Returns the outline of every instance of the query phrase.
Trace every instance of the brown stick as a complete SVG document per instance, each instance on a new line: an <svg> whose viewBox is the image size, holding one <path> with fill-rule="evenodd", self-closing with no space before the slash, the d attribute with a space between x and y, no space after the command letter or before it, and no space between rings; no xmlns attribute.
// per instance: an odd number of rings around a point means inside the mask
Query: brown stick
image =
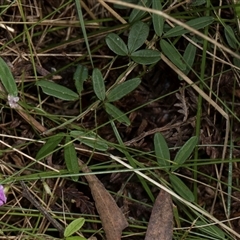
<svg viewBox="0 0 240 240"><path fill-rule="evenodd" d="M21 180L21 185L23 190L22 195L24 197L30 201L47 219L55 228L59 231L60 237L63 237L64 233L64 227L56 220L52 217L49 213L34 197L30 192L28 189L28 188L24 182L22 181Z"/></svg>

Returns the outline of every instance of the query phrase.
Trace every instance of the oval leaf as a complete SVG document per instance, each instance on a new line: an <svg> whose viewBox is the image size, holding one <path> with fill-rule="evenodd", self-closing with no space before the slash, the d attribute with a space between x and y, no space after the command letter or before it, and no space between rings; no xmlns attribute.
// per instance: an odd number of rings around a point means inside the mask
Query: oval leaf
<svg viewBox="0 0 240 240"><path fill-rule="evenodd" d="M99 151L106 151L108 149L108 145L104 142L99 140L97 140L93 138L87 136L85 137L79 138L79 139L81 142L82 143L89 147L93 149L95 149Z"/></svg>
<svg viewBox="0 0 240 240"><path fill-rule="evenodd" d="M147 13L148 12L137 9L133 9L129 17L129 21L130 23L136 21L141 20L141 18L147 14ZM152 0L139 0L138 3L138 5L147 7L149 8L151 6Z"/></svg>
<svg viewBox="0 0 240 240"><path fill-rule="evenodd" d="M202 17L196 18L192 20L186 22L185 24L195 29L196 30L203 28L213 23L214 19L212 16L204 16L206 17ZM164 34L163 37L167 38L172 37L180 36L184 34L189 33L190 31L186 29L181 26L176 26Z"/></svg>
<svg viewBox="0 0 240 240"><path fill-rule="evenodd" d="M75 81L75 86L77 90L78 94L80 94L81 93L83 89L83 85L84 81L88 78L88 70L85 66L79 65L78 65L73 77Z"/></svg>
<svg viewBox="0 0 240 240"><path fill-rule="evenodd" d="M170 174L169 177L174 191L181 196L181 197L190 202L193 202L195 198L194 197L194 196L192 192L185 184L181 179L176 176L172 174Z"/></svg>
<svg viewBox="0 0 240 240"><path fill-rule="evenodd" d="M1 57L0 58L0 78L3 85L5 89L9 96L10 95L14 97L17 97L18 95L18 91L16 83L10 70L9 67Z"/></svg>
<svg viewBox="0 0 240 240"><path fill-rule="evenodd" d="M154 136L154 143L155 155L156 155L159 166L163 167L167 170L169 170L170 162L169 163L170 157L170 153L166 142L162 134L160 133L156 133Z"/></svg>
<svg viewBox="0 0 240 240"><path fill-rule="evenodd" d="M204 222L200 220L198 220L195 224L195 225L198 229L206 234L208 235L206 236L211 236L215 238L216 239L220 239L218 240L222 239L222 240L226 239L225 233L218 227L215 225L210 225L206 223L208 222Z"/></svg>
<svg viewBox="0 0 240 240"><path fill-rule="evenodd" d="M111 50L116 54L120 56L126 56L128 54L128 50L126 45L122 39L116 34L115 33L111 33L107 35L106 39L106 43Z"/></svg>
<svg viewBox="0 0 240 240"><path fill-rule="evenodd" d="M159 36L161 36L163 32L164 19L163 17L156 14L152 14L153 25L155 33ZM160 10L160 11L162 10L162 6L161 1L153 1L152 6L152 8L156 10Z"/></svg>
<svg viewBox="0 0 240 240"><path fill-rule="evenodd" d="M79 218L74 220L65 228L64 235L64 237L68 237L72 235L76 232L80 230L84 224L85 223L85 219L83 218Z"/></svg>
<svg viewBox="0 0 240 240"><path fill-rule="evenodd" d="M50 81L44 80L40 80L35 84L42 88L42 91L46 94L50 96L56 97L63 100L72 101L76 100L79 97L78 94L67 88L63 86Z"/></svg>
<svg viewBox="0 0 240 240"><path fill-rule="evenodd" d="M160 43L161 48L163 52L177 67L183 71L187 70L186 69L186 65L183 62L181 54L178 51L174 46L165 40L161 40Z"/></svg>
<svg viewBox="0 0 240 240"><path fill-rule="evenodd" d="M240 68L240 59L234 57L233 60L234 65Z"/></svg>
<svg viewBox="0 0 240 240"><path fill-rule="evenodd" d="M189 2L189 6L193 7L194 5L194 7L202 5L206 3L206 0L197 0Z"/></svg>
<svg viewBox="0 0 240 240"><path fill-rule="evenodd" d="M89 240L85 238L80 236L70 236L72 237L68 237L63 240Z"/></svg>
<svg viewBox="0 0 240 240"><path fill-rule="evenodd" d="M107 98L109 102L113 102L118 100L120 99L132 91L136 88L137 88L140 83L141 83L141 79L139 78L134 78L136 79L132 79L125 82L121 83L112 89L110 91L108 95L107 94Z"/></svg>
<svg viewBox="0 0 240 240"><path fill-rule="evenodd" d="M224 29L225 36L228 43L231 48L236 49L238 48L239 43L236 38L233 30L231 27L232 26L226 25Z"/></svg>
<svg viewBox="0 0 240 240"><path fill-rule="evenodd" d="M93 88L95 93L98 98L102 101L105 99L105 86L103 77L101 71L99 69L95 68L94 70L93 68L92 78L93 84Z"/></svg>
<svg viewBox="0 0 240 240"><path fill-rule="evenodd" d="M184 71L183 72L187 75L189 72L194 62L196 54L196 48L197 50L196 46L195 46L190 42L189 42L185 50L183 55L183 59L186 64L186 70Z"/></svg>
<svg viewBox="0 0 240 240"><path fill-rule="evenodd" d="M177 170L189 157L196 146L198 141L198 137L194 136L193 136L183 145L177 153L174 159L174 164L171 169L173 171Z"/></svg>
<svg viewBox="0 0 240 240"><path fill-rule="evenodd" d="M238 1L238 4L234 4L235 12L236 14L238 19L240 19L240 6Z"/></svg>
<svg viewBox="0 0 240 240"><path fill-rule="evenodd" d="M40 160L44 158L53 153L54 150L58 145L61 141L63 137L63 134L56 134L58 135L51 136L51 139L50 137L38 152L35 158L37 159L35 160Z"/></svg>
<svg viewBox="0 0 240 240"><path fill-rule="evenodd" d="M130 121L128 117L121 111L116 107L113 105L109 103L105 103L104 105L107 113L115 119L121 123L123 123L127 125L128 126L130 125Z"/></svg>
<svg viewBox="0 0 240 240"><path fill-rule="evenodd" d="M130 54L142 46L146 40L148 36L149 32L149 28L147 24L140 21L135 23L134 23L131 28L129 33L128 40L128 46L129 52Z"/></svg>
<svg viewBox="0 0 240 240"><path fill-rule="evenodd" d="M156 63L157 62L161 59L160 54L160 52L156 50L147 49L143 49L135 52L130 55L132 56L130 56L133 61L139 64L147 65Z"/></svg>
<svg viewBox="0 0 240 240"><path fill-rule="evenodd" d="M97 134L91 132L87 132L87 133L83 131L75 130L77 131L71 131L70 134L72 137L76 138L84 144L94 149L96 149L100 151L106 151L108 149L108 145L104 142L104 140L100 138Z"/></svg>
<svg viewBox="0 0 240 240"><path fill-rule="evenodd" d="M66 142L65 140L66 145L64 147L64 158L67 168L70 173L75 174L79 173L79 167L77 155L75 148L72 142L70 142L70 137L66 137ZM78 176L73 176L71 177L73 181L78 181Z"/></svg>

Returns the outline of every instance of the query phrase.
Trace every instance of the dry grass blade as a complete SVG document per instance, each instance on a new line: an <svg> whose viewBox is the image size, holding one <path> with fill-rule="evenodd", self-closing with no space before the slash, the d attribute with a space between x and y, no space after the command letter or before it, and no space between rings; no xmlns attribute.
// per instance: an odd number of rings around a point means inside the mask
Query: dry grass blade
<svg viewBox="0 0 240 240"><path fill-rule="evenodd" d="M23 181L21 181L21 185L23 189L22 195L32 203L43 215L59 232L60 236L63 237L64 233L64 227L48 213L48 211L35 199L29 191L27 187Z"/></svg>
<svg viewBox="0 0 240 240"><path fill-rule="evenodd" d="M5 142L1 140L0 139L0 144L2 144L2 145L7 147L13 151L23 156L28 159L29 159L34 162L39 164L40 165L44 166L46 168L55 172L59 172L60 171L52 167L47 164L44 163L40 161L38 161L34 158L28 155L22 151L21 151L18 149L14 147L13 147Z"/></svg>
<svg viewBox="0 0 240 240"><path fill-rule="evenodd" d="M240 57L238 53L236 53L230 49L219 43L207 36L193 28L171 16L164 12L149 8L134 4L128 3L123 1L113 0L105 0L105 2L108 2L118 4L122 6L125 6L130 8L137 9L145 11L148 11L149 13L153 13L163 17L178 25L183 27L188 30L200 37L206 40L215 45L224 51L230 54L238 59L240 59Z"/></svg>
<svg viewBox="0 0 240 240"><path fill-rule="evenodd" d="M172 202L171 195L163 190L161 190L161 191L157 197L153 207L146 234L145 240L155 240L159 239L164 240L171 240L173 235L173 217Z"/></svg>
<svg viewBox="0 0 240 240"><path fill-rule="evenodd" d="M105 188L95 175L85 175L85 177L88 182L96 207L101 219L104 230L105 231L107 240L121 240L122 230L128 226L128 223L125 218L123 214L112 197ZM83 172L87 173L91 172L88 167L83 165L84 164L80 161L79 160L79 164L81 167Z"/></svg>
<svg viewBox="0 0 240 240"><path fill-rule="evenodd" d="M35 119L30 115L25 113L22 107L18 105L19 106L15 109L22 118L26 120L29 124L34 126L40 133L46 132L47 130L48 129L43 126Z"/></svg>
<svg viewBox="0 0 240 240"><path fill-rule="evenodd" d="M122 160L118 157L110 154L110 158L114 160L124 166L128 168L128 169L132 169L134 173L135 173L147 180L156 186L165 191L175 198L183 203L187 206L193 209L201 214L206 217L210 219L217 224L218 224L225 230L237 237L240 238L240 234L235 231L231 228L226 225L210 214L204 210L189 202L184 199L174 192L163 185L157 182L140 171L135 169L131 166Z"/></svg>
<svg viewBox="0 0 240 240"><path fill-rule="evenodd" d="M169 61L165 55L161 54L161 59L181 77L185 81L196 91L210 104L226 119L226 132L225 136L224 145L222 156L222 159L225 159L229 133L229 117L227 113L215 102L202 90L189 78L173 64Z"/></svg>

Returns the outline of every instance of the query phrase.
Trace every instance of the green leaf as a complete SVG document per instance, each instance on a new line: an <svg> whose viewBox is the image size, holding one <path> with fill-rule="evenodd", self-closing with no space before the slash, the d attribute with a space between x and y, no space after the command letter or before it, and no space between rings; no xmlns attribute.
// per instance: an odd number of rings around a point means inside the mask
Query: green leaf
<svg viewBox="0 0 240 240"><path fill-rule="evenodd" d="M111 33L106 36L106 43L111 50L116 54L120 56L126 56L128 54L128 50L126 45L122 39L116 34L115 33Z"/></svg>
<svg viewBox="0 0 240 240"><path fill-rule="evenodd" d="M160 52L156 50L147 49L143 49L132 53L131 56L130 56L133 61L139 64L147 65L156 63L157 62L161 59L160 54Z"/></svg>
<svg viewBox="0 0 240 240"><path fill-rule="evenodd" d="M89 240L85 238L80 236L73 236L65 238L65 240Z"/></svg>
<svg viewBox="0 0 240 240"><path fill-rule="evenodd" d="M74 220L65 228L64 235L64 237L68 237L73 235L73 234L81 229L85 222L85 219L83 218L79 218Z"/></svg>
<svg viewBox="0 0 240 240"><path fill-rule="evenodd" d="M169 170L170 164L169 159L170 161L170 153L166 142L162 134L160 133L156 133L154 136L154 143L155 155L156 155L159 166L164 167L164 169Z"/></svg>
<svg viewBox="0 0 240 240"><path fill-rule="evenodd" d="M96 134L92 132L86 132L77 130L75 131L71 131L70 134L72 137L76 138L82 143L94 149L96 149L100 151L106 151L108 148L108 146L101 137Z"/></svg>
<svg viewBox="0 0 240 240"><path fill-rule="evenodd" d="M229 46L234 49L237 49L239 45L239 43L235 36L233 29L232 30L231 26L227 25L226 24L224 30L225 36Z"/></svg>
<svg viewBox="0 0 240 240"><path fill-rule="evenodd" d="M153 25L155 33L159 36L161 36L163 33L164 18L163 17L156 14L152 14ZM153 1L152 5L152 9L159 10L161 11L162 10L162 6L161 1Z"/></svg>
<svg viewBox="0 0 240 240"><path fill-rule="evenodd" d="M118 100L120 99L132 91L136 88L137 88L140 83L141 83L141 79L139 78L136 78L129 80L125 82L121 83L110 90L107 96L107 98L109 102L113 102Z"/></svg>
<svg viewBox="0 0 240 240"><path fill-rule="evenodd" d="M240 19L240 5L238 1L238 4L234 4L235 12L237 16L238 19Z"/></svg>
<svg viewBox="0 0 240 240"><path fill-rule="evenodd" d="M78 19L81 27L81 34L83 35L84 41L84 45L86 45L87 52L88 54L87 53L89 60L90 58L91 66L94 66L92 58L92 53L90 49L88 34L86 29L85 22L86 24L85 19L85 15L82 10L82 4L81 6L80 1L75 1L75 7L76 13L74 10L75 14L75 17L77 12Z"/></svg>
<svg viewBox="0 0 240 240"><path fill-rule="evenodd" d="M193 7L194 5L194 7L202 5L206 3L206 0L193 0L195 1L190 1L189 6Z"/></svg>
<svg viewBox="0 0 240 240"><path fill-rule="evenodd" d="M73 77L75 81L75 85L78 93L79 94L81 93L83 89L83 85L84 81L88 78L88 70L85 66L79 65L78 65Z"/></svg>
<svg viewBox="0 0 240 240"><path fill-rule="evenodd" d="M140 20L142 20L140 19L148 13L145 11L140 10L136 9L133 9L129 17L129 21L130 23ZM139 0L138 3L138 5L146 7L150 8L149 7L151 6L152 0Z"/></svg>
<svg viewBox="0 0 240 240"><path fill-rule="evenodd" d="M192 20L186 22L185 24L195 29L196 30L203 28L209 25L214 22L214 17L210 16L204 16L206 17L202 17L196 18ZM187 30L181 26L176 26L164 34L163 37L167 38L172 37L180 36L182 35L190 32L191 31Z"/></svg>
<svg viewBox="0 0 240 240"><path fill-rule="evenodd" d="M61 141L64 135L60 133L61 134L57 134L50 137L38 152L36 156L36 160L40 160L44 158L53 153L54 150L58 145Z"/></svg>
<svg viewBox="0 0 240 240"><path fill-rule="evenodd" d="M107 113L115 119L121 123L125 123L128 127L130 125L130 121L129 119L123 112L113 105L109 103L105 103L104 105Z"/></svg>
<svg viewBox="0 0 240 240"><path fill-rule="evenodd" d="M147 24L140 21L139 21L135 23L134 23L131 28L129 33L128 40L128 46L129 52L130 54L135 51L143 45L147 38L149 33L149 27Z"/></svg>
<svg viewBox="0 0 240 240"><path fill-rule="evenodd" d="M72 142L70 142L70 137L66 137L65 143L67 144L64 147L64 157L67 168L70 173L75 174L79 173L79 167L77 155L75 148ZM73 181L78 181L78 176L73 176L71 177Z"/></svg>
<svg viewBox="0 0 240 240"><path fill-rule="evenodd" d="M3 85L5 89L8 94L14 97L17 97L18 95L18 91L16 83L10 70L8 66L2 58L0 56L0 78Z"/></svg>
<svg viewBox="0 0 240 240"><path fill-rule="evenodd" d="M234 65L240 68L240 59L234 57L233 60ZM238 52L238 54L239 54L239 53Z"/></svg>
<svg viewBox="0 0 240 240"><path fill-rule="evenodd" d="M50 96L56 97L63 100L69 101L73 101L77 99L79 97L78 94L67 88L54 82L49 81L45 80L40 80L35 84L42 88L42 91L46 94Z"/></svg>
<svg viewBox="0 0 240 240"><path fill-rule="evenodd" d="M194 197L194 196L192 192L185 184L181 179L176 176L172 174L170 174L169 177L173 188L175 192L181 196L181 197L190 202L193 202L195 198Z"/></svg>
<svg viewBox="0 0 240 240"><path fill-rule="evenodd" d="M186 69L186 65L183 62L181 54L178 51L173 45L169 43L165 40L162 39L160 42L160 45L163 52L177 67L183 71L187 70Z"/></svg>
<svg viewBox="0 0 240 240"><path fill-rule="evenodd" d="M206 236L211 236L215 238L216 239L220 239L218 240L223 239L221 240L227 239L224 237L226 237L224 232L218 227L215 225L210 225L206 223L208 222L204 222L200 220L196 220L198 221L195 224L196 228L205 233L206 234L208 235Z"/></svg>
<svg viewBox="0 0 240 240"><path fill-rule="evenodd" d="M197 50L196 46L195 46L190 42L189 42L185 50L183 55L183 59L186 64L186 69L187 70L183 71L186 75L188 74L190 70L193 65L195 59L196 53L196 48Z"/></svg>
<svg viewBox="0 0 240 240"><path fill-rule="evenodd" d="M105 87L104 80L102 74L100 70L96 68L94 68L93 71L92 75L93 87L95 93L98 98L102 101L105 99Z"/></svg>
<svg viewBox="0 0 240 240"><path fill-rule="evenodd" d="M198 142L198 138L199 137L193 136L180 148L176 155L174 159L174 164L171 169L172 171L176 171L189 157L196 146Z"/></svg>

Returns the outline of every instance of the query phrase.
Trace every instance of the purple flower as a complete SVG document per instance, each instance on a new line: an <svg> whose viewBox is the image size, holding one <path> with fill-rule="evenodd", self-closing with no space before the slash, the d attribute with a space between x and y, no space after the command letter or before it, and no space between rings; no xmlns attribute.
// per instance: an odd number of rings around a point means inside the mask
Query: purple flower
<svg viewBox="0 0 240 240"><path fill-rule="evenodd" d="M0 206L1 206L6 203L7 199L6 196L4 192L4 188L1 184L0 187Z"/></svg>

